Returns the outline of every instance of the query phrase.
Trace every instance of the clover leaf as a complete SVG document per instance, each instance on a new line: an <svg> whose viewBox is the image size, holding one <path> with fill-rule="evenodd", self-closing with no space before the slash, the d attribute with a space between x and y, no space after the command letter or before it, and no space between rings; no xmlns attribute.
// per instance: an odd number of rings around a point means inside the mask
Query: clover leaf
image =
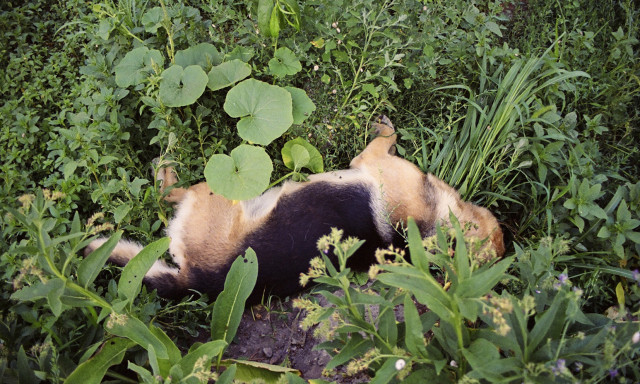
<svg viewBox="0 0 640 384"><path fill-rule="evenodd" d="M179 107L193 104L204 92L209 77L199 65L191 65L185 68L179 65L174 65L163 71L159 87L159 98L166 106L173 107Z"/></svg>
<svg viewBox="0 0 640 384"><path fill-rule="evenodd" d="M219 154L213 155L208 162L205 168L204 173L206 181L213 192L221 195L230 200L248 200L261 194L268 187L273 167L270 157L263 148L244 144L242 144L231 151L230 156Z"/></svg>
<svg viewBox="0 0 640 384"><path fill-rule="evenodd" d="M233 118L241 117L237 124L238 133L241 138L250 142L262 145L267 145L272 141L281 136L293 123L291 94L283 88L253 79L243 81L231 89L227 94L223 109Z"/></svg>

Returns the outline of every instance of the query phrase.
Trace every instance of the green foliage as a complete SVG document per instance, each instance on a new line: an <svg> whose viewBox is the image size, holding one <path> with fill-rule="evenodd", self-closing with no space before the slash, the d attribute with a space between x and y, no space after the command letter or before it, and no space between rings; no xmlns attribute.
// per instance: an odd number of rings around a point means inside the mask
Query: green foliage
<svg viewBox="0 0 640 384"><path fill-rule="evenodd" d="M636 323L616 324L602 315L586 314L582 311L582 290L572 286L565 272L556 276L547 274L552 263L565 245L557 240L529 254L518 248L515 257L485 262L478 239L465 238L457 220L452 216L453 227L448 230L438 226L435 236L422 240L415 222L409 220L408 237L411 262L407 261L402 251L390 249L376 253L379 265L373 265L369 273L374 283L362 287L351 285L346 278L350 272L345 266L348 258L360 244L356 239L342 239L338 230L317 243L323 257L315 259L305 280L311 278L325 286L344 289L344 297L325 290L319 292L331 304L324 308L307 299L298 299L295 305L308 311L302 326L319 325L315 333L326 335L329 340L319 346L332 354L327 371L347 363L347 375L365 371L372 377L372 382L452 382L461 380L491 382L536 382L590 380L599 381L611 376L613 370L631 378L639 374L635 366L640 345L631 336L639 331ZM499 295L496 291L511 277L505 273L514 265L519 269L524 294L515 295L504 290ZM332 248L339 258L339 268L333 268L323 252ZM396 316L399 307L404 316ZM614 352L621 348L629 353Z"/></svg>
<svg viewBox="0 0 640 384"><path fill-rule="evenodd" d="M416 260L387 264L372 287L376 294L349 286L351 273L342 273L355 242L339 252L341 262L324 283L344 289L347 294L324 293L334 307L322 313L354 321L338 324L333 341L322 346L333 354L328 370L351 362L354 369L366 365L376 381L403 380L558 381L638 381L637 344L631 343L640 305L639 168L638 6L633 1L512 2L454 1L238 1L234 2L105 0L98 2L32 0L0 3L0 152L0 232L0 275L0 381L51 382L116 378L129 367L138 380L152 382L157 375L188 381L204 379L212 362L225 348L221 342L194 346L189 353L175 347L182 334L209 328L213 307L197 296L178 302L162 302L140 284L141 274L163 250L165 239L153 245L128 269L137 278L122 280L120 270L102 265L122 232L147 244L159 239L170 213L148 168L154 158L159 166L174 164L184 184L219 177L216 188L231 189L230 198L250 198L284 179L306 180L306 173L342 168L366 145L369 121L381 112L391 116L399 133L397 153L456 185L469 200L489 207L504 225L511 264L481 264L467 239L442 251L459 234L442 231L434 253L422 253L414 231L409 238ZM216 367L221 382L254 378L296 381L294 370L224 359ZM234 186L227 178L240 168L237 149L250 147L262 155L250 165L259 168L261 182L246 184L244 171ZM114 232L105 245L84 259L77 256L90 238L103 231ZM206 166L220 156L233 161L230 172ZM276 93L282 104L273 110L257 109ZM237 118L225 112L226 101L245 106ZM401 307L405 319L391 315ZM493 284L505 272L512 277Z"/></svg>

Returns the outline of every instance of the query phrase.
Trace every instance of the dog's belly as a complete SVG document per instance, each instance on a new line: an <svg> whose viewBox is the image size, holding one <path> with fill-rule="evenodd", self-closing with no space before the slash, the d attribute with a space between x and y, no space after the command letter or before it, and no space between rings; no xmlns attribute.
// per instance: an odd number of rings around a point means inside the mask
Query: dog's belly
<svg viewBox="0 0 640 384"><path fill-rule="evenodd" d="M300 290L299 279L300 273L308 271L310 260L320 254L316 246L319 238L330 233L332 228L344 230L343 238L353 236L365 241L364 245L351 257L349 265L356 268L365 268L373 262L375 250L388 244L385 240L384 229L381 236L380 227L379 212L372 208L379 204L379 195L367 183L334 183L327 181L314 181L292 193L284 194L266 217L263 225L247 234L237 249L237 254L242 254L249 246L255 251L258 258L259 268L258 279L254 295L273 294L284 297ZM201 274L202 278L191 282L204 289L207 285L206 274ZM331 251L327 254L335 262L335 257ZM201 275L196 272L193 277Z"/></svg>

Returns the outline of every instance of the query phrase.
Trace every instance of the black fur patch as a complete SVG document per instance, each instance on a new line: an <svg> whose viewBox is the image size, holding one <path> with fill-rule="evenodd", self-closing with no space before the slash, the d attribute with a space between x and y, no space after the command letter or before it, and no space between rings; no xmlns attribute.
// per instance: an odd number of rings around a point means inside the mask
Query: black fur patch
<svg viewBox="0 0 640 384"><path fill-rule="evenodd" d="M253 248L257 255L259 266L258 280L252 299L257 301L263 295L273 294L282 297L300 291L299 280L300 273L308 271L310 259L320 255L316 246L317 240L324 235L329 234L332 227L344 230L343 238L354 236L366 242L350 259L350 267L363 269L373 263L375 250L385 245L377 230L371 208L371 191L363 184L338 185L327 182L315 182L293 193L280 198L276 206L267 219L264 226L247 236L237 253L242 255L248 247ZM203 271L189 276L194 288L210 293L219 286L219 282ZM225 271L219 271L215 274L226 274L228 266ZM335 263L336 256L329 255Z"/></svg>

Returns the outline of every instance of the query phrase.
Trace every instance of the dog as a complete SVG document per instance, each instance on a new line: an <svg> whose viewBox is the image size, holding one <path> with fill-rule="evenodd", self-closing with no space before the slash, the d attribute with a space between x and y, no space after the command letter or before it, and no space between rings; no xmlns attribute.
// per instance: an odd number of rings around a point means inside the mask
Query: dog
<svg viewBox="0 0 640 384"><path fill-rule="evenodd" d="M363 269L375 262L375 249L391 246L405 247L405 241L397 228L406 224L409 217L414 217L423 237L435 234L436 223L448 223L450 210L461 223L468 223L466 234L486 240L485 248L501 258L505 251L502 232L497 220L487 209L462 201L457 191L431 174L426 174L413 164L395 155L396 132L390 120L383 115L374 125L377 135L361 153L351 161L349 169L312 175L304 182L285 182L282 186L269 189L260 196L247 201L235 202L213 193L205 182L187 188L174 188L164 197L168 202L177 203L174 216L168 224L167 233L171 240L169 248L175 267L162 260L157 261L145 275L144 283L165 298L180 298L195 290L215 298L223 289L226 275L233 261L250 246L257 254L259 270L254 295L269 294L284 297L300 291L299 274L308 271L310 259L320 254L316 246L317 239L330 232L333 227L343 230L345 235L366 241L349 260L351 268ZM139 244L121 239L110 256L110 262L123 266L144 248ZM178 181L170 167L159 170L162 192ZM90 243L85 252L89 253L107 240L99 239Z"/></svg>

